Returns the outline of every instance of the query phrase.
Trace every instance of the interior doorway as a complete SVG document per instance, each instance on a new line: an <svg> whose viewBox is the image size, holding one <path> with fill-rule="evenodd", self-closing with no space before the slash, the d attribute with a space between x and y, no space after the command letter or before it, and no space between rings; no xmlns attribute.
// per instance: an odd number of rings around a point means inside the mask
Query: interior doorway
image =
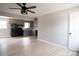
<svg viewBox="0 0 79 59"><path fill-rule="evenodd" d="M79 51L79 12L72 12L74 13L70 13L69 18L69 49L76 51Z"/></svg>

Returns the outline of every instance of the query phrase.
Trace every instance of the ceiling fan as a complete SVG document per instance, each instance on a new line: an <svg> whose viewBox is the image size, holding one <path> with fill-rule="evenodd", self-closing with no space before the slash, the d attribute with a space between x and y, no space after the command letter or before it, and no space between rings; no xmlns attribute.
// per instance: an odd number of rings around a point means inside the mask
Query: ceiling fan
<svg viewBox="0 0 79 59"><path fill-rule="evenodd" d="M17 9L21 10L21 14L28 14L28 12L34 13L36 12L29 10L32 9L36 8L36 6L32 6L28 7L26 5L28 4L24 3L15 3L21 8L8 8L11 9Z"/></svg>

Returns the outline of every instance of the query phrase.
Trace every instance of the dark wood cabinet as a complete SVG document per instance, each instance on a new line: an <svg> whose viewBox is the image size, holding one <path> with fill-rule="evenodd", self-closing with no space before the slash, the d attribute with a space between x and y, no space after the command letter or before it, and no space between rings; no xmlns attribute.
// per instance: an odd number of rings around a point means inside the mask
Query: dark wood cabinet
<svg viewBox="0 0 79 59"><path fill-rule="evenodd" d="M12 24L11 27L11 35L12 37L23 36L23 32L22 28L19 28L17 24Z"/></svg>

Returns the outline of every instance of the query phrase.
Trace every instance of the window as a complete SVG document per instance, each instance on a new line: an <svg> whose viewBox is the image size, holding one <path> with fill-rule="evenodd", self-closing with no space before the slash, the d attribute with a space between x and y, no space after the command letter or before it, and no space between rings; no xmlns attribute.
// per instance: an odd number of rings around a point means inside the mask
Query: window
<svg viewBox="0 0 79 59"><path fill-rule="evenodd" d="M7 27L7 21L1 20L0 21L0 29L6 29Z"/></svg>
<svg viewBox="0 0 79 59"><path fill-rule="evenodd" d="M26 22L25 21L24 26L25 29L30 27L30 23Z"/></svg>

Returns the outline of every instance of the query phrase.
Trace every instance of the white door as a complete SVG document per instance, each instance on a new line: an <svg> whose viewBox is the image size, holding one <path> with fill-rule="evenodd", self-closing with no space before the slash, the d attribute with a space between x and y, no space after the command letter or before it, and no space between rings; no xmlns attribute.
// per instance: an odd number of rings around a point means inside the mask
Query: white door
<svg viewBox="0 0 79 59"><path fill-rule="evenodd" d="M79 51L79 12L73 12L75 13L70 13L70 19L68 20L70 20L69 24L70 22L69 29L69 33L70 31L69 38L69 49L76 51Z"/></svg>

